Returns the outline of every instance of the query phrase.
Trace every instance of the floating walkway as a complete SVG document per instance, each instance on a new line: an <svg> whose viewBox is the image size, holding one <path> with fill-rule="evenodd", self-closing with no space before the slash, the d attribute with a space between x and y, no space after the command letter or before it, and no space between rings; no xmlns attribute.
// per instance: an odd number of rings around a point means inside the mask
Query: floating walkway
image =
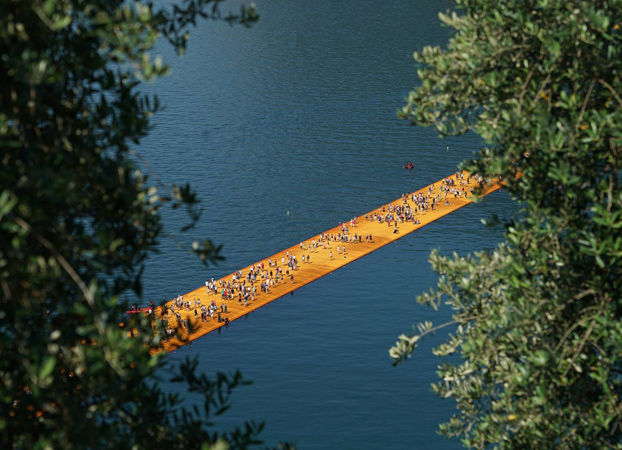
<svg viewBox="0 0 622 450"><path fill-rule="evenodd" d="M258 276L255 282L256 294L246 305L238 300L238 290L235 291L234 298L226 300L222 298L220 281L230 282L235 274L231 274L217 281L218 293L208 293L205 285L183 295L183 300L192 302L191 309L175 308L182 319L192 321L192 332L190 336L182 326L177 331L182 337L173 337L162 344L165 351L171 351L187 343L230 323L263 306L394 241L452 212L473 202L471 188L479 188L480 184L466 174L458 173L360 216L355 219L355 227L349 221L343 224L349 228L347 236L351 238L357 235L357 243L345 243L345 253L343 242L324 239L320 241L321 234L313 236L293 246L242 269L243 279L248 275L251 267L257 268L263 266L263 272L273 272L282 267L283 280L274 284L267 292L262 292L260 285L264 279ZM373 220L374 214L384 216L394 207L403 207L407 205L414 211L416 204L412 201L413 194L417 196L421 195L428 200L430 206L432 198L440 198L434 207L423 210L418 207L414 217L419 223L408 221L388 224L384 221ZM217 313L201 322L201 309L196 307L199 317L195 318L195 300L200 300L200 304L208 306L214 300L219 312L225 304L228 312L220 312L220 322ZM494 183L484 189L480 196L486 195L501 188L501 184ZM287 255L295 255L297 260L296 270L291 270L287 264ZM321 233L329 236L343 233L342 229L336 227ZM174 327L178 320L169 311L168 316L169 323ZM450 191L451 187L467 194L458 197ZM156 320L161 318L161 308L157 307L155 312ZM444 185L444 180L448 180L453 186ZM173 299L167 303L167 308L174 304ZM312 248L313 239L318 246ZM304 253L305 262L301 261ZM274 265L269 266L270 259ZM372 236L371 242L367 237Z"/></svg>

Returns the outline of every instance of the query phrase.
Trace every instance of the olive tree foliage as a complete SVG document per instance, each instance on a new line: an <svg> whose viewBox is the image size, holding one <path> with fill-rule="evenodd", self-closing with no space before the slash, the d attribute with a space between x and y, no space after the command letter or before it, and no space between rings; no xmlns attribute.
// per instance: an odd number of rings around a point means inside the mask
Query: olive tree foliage
<svg viewBox="0 0 622 450"><path fill-rule="evenodd" d="M151 449L246 448L256 443L263 424L251 422L227 432L214 431L211 420L228 408L232 388L247 382L238 374L218 374L211 378L196 373L196 361L188 360L179 367L167 367L163 354L150 351L160 343L147 318L131 323L142 339L128 336L124 297L141 294L141 276L148 253L154 251L164 231L160 215L164 206L188 211L188 229L198 220L200 212L195 195L188 186L167 186L149 182L136 163L149 157L140 153L140 140L148 133L150 116L158 110L158 99L140 94L141 83L166 73L168 67L149 53L157 39L164 36L179 53L185 49L189 27L202 18L248 26L258 18L252 6L233 14L221 14L218 0L190 0L158 7L151 2L96 0L0 0L0 449L114 448ZM177 395L165 394L158 386L154 373L174 373L174 381L186 383L197 407L186 411ZM207 264L221 259L218 247L208 240L187 246Z"/></svg>
<svg viewBox="0 0 622 450"><path fill-rule="evenodd" d="M445 48L427 47L415 54L421 84L412 91L399 115L418 125L434 126L444 136L476 132L486 144L464 167L488 178L501 177L522 212L505 225L505 241L494 249L463 256L444 257L433 251L429 259L440 276L437 289L419 296L418 302L437 308L444 303L452 308L452 321L443 324L421 323L409 334L402 335L389 353L396 364L407 359L423 338L446 326L451 333L433 352L443 358L433 391L456 402L457 414L439 427L442 434L460 438L468 448L622 449L622 0L458 0L459 10L440 15L442 22L455 31Z"/></svg>

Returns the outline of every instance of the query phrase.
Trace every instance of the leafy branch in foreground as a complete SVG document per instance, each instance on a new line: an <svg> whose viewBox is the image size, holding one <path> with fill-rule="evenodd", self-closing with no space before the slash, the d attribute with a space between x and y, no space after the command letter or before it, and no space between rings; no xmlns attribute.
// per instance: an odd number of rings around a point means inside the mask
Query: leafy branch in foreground
<svg viewBox="0 0 622 450"><path fill-rule="evenodd" d="M218 0L187 0L167 8L154 7L153 2L81 0L33 0L29 1L0 1L0 264L0 447L4 449L165 449L248 448L259 444L260 425L251 422L230 432L217 432L209 420L228 409L231 390L244 383L239 374L215 376L215 380L195 374L196 363L182 363L178 378L205 401L203 411L183 409L181 396L163 393L156 377L165 365L164 354L150 352L159 345L160 335L152 333L151 317L137 316L131 323L126 320L127 303L120 299L141 294L143 272L147 256L155 250L164 232L160 210L166 204L186 207L191 227L199 219L198 200L189 187L150 186L136 156L142 139L150 129L150 117L160 109L157 99L140 93L142 83L167 73L167 66L149 54L158 38L164 35L180 53L186 46L188 27L203 17L247 26L257 19L254 7L243 8L239 14L220 15ZM219 260L219 248L208 240L192 249L206 264ZM158 189L171 193L159 196ZM139 338L129 337L135 329Z"/></svg>
<svg viewBox="0 0 622 450"><path fill-rule="evenodd" d="M399 115L415 124L433 126L443 135L458 135L474 130L487 145L464 168L487 177L498 175L504 178L507 190L521 207L520 218L505 227L505 242L493 249L466 257L430 255L432 266L441 276L436 291L419 297L420 302L437 308L443 301L452 308L455 331L433 352L440 356L459 355L440 364L435 392L456 402L459 412L439 429L445 435L459 437L466 447L478 449L497 448L622 449L622 232L622 79L622 1L530 0L520 2L459 0L460 11L440 16L443 22L456 31L445 49L430 46L415 54L422 84L413 90ZM440 327L425 323L416 335L403 335L389 353L396 363L408 358L421 339Z"/></svg>

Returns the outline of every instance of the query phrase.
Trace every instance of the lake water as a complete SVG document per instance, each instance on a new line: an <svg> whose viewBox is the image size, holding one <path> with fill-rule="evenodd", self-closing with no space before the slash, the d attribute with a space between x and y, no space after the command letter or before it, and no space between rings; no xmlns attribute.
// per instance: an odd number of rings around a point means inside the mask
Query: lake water
<svg viewBox="0 0 622 450"><path fill-rule="evenodd" d="M157 49L172 66L172 74L148 88L156 92L166 109L155 117L153 131L139 149L166 183L189 181L198 193L205 211L200 224L187 238L210 238L223 245L226 262L208 269L164 238L160 254L151 258L144 277L145 300L169 299L256 261L448 175L481 144L475 136L441 140L433 130L413 127L395 117L409 91L417 82L412 52L428 44L444 44L450 31L440 26L436 15L453 4L444 0L328 1L263 0L256 3L262 19L250 29L207 23L192 31L187 55L177 59L165 44ZM435 434L438 423L450 419L455 404L437 399L430 390L440 360L431 354L432 339L405 365L392 368L387 349L417 321L432 320L439 323L451 316L449 310L436 313L415 303L416 295L437 284L427 260L431 248L462 254L491 247L501 240L500 230L483 227L480 218L513 210L507 195L496 192L478 206L468 206L258 310L219 333L212 333L169 355L172 364L188 355L200 355L200 368L205 372L241 370L254 384L235 391L232 408L217 424L226 428L250 419L267 421L262 437L271 445L282 439L295 442L300 449L453 449L461 446ZM166 227L173 232L186 223L183 213L165 213ZM405 162L416 163L412 171L401 169Z"/></svg>

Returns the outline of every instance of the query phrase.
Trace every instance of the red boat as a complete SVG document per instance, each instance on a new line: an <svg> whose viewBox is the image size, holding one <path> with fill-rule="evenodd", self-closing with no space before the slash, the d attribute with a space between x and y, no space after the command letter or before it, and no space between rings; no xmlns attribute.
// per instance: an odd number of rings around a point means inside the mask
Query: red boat
<svg viewBox="0 0 622 450"><path fill-rule="evenodd" d="M145 313L149 313L153 310L152 309L151 307L145 307L141 308L134 308L127 311L125 312L128 314Z"/></svg>

